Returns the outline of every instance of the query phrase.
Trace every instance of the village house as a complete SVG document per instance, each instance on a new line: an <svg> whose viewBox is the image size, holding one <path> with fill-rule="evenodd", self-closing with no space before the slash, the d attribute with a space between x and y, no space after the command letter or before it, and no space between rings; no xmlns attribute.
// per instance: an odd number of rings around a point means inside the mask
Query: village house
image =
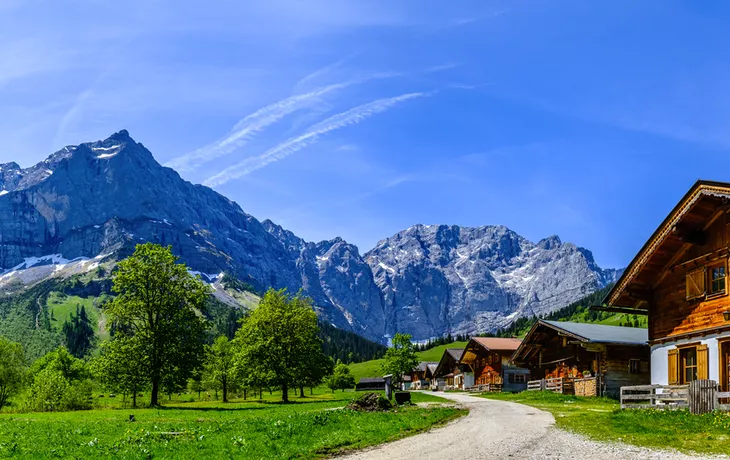
<svg viewBox="0 0 730 460"><path fill-rule="evenodd" d="M514 364L528 368L530 372L530 380L535 381L545 379L542 389L583 396L604 395L618 397L621 386L649 384L649 351L647 330L640 328L612 326L593 324L539 320L532 327L510 361Z"/></svg>
<svg viewBox="0 0 730 460"><path fill-rule="evenodd" d="M672 384L685 384L697 379L712 379L719 383L722 391L730 391L730 301L728 297L727 274L730 249L730 184L705 181L697 181L659 226L632 261L606 298L604 310L648 315L648 336L651 349L651 383L663 385Z"/></svg>
<svg viewBox="0 0 730 460"><path fill-rule="evenodd" d="M414 369L411 375L411 383L410 388L415 390L424 389L430 388L432 376L432 371L429 371L429 366L433 366L433 370L439 363L431 362L420 362L418 366Z"/></svg>
<svg viewBox="0 0 730 460"><path fill-rule="evenodd" d="M465 367L463 374L463 388L468 389L473 387L489 391L506 391L516 392L526 390L529 371L509 364L510 358L521 343L521 339L511 338L473 337L467 344L458 363Z"/></svg>
<svg viewBox="0 0 730 460"><path fill-rule="evenodd" d="M459 365L459 361L463 353L463 349L459 348L451 348L445 350L434 372L435 388L439 390L454 389L459 389L463 388L463 381L462 366Z"/></svg>

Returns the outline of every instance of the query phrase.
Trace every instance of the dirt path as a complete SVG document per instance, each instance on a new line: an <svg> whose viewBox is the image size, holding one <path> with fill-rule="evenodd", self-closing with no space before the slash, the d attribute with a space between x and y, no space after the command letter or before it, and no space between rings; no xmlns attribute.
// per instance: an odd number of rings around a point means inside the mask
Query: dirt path
<svg viewBox="0 0 730 460"><path fill-rule="evenodd" d="M681 460L698 458L671 451L658 451L616 443L601 443L555 428L553 415L525 405L508 402L491 400L468 395L451 393L439 395L465 406L470 410L469 415L445 426L426 433L342 457L349 460L363 459L374 460L417 458L423 459L581 459L594 458L604 460L651 459Z"/></svg>

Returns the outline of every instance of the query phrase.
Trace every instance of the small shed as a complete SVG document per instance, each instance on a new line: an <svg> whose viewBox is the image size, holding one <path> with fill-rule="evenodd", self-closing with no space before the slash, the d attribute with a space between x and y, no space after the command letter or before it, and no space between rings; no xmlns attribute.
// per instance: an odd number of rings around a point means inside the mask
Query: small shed
<svg viewBox="0 0 730 460"><path fill-rule="evenodd" d="M381 377L372 377L370 378L361 378L359 382L356 385L356 390L359 391L385 391L385 379Z"/></svg>
<svg viewBox="0 0 730 460"><path fill-rule="evenodd" d="M539 320L533 326L510 360L510 363L528 368L533 381L545 379L556 385L550 388L558 388L561 392L586 396L601 395L617 397L621 386L648 384L650 380L648 335L646 329L581 323Z"/></svg>

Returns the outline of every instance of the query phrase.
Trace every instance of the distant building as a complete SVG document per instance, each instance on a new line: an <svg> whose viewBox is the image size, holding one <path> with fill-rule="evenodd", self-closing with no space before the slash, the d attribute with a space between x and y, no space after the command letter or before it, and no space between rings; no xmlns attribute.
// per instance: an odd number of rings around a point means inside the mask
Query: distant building
<svg viewBox="0 0 730 460"><path fill-rule="evenodd" d="M475 387L487 391L504 391L517 392L526 390L529 370L510 365L509 361L512 355L522 342L519 338L473 337L467 344L459 361L460 365L465 366L460 388L467 389Z"/></svg>
<svg viewBox="0 0 730 460"><path fill-rule="evenodd" d="M356 385L356 391L364 391L368 390L375 391L385 391L385 379L381 377L375 378L361 378L359 382Z"/></svg>

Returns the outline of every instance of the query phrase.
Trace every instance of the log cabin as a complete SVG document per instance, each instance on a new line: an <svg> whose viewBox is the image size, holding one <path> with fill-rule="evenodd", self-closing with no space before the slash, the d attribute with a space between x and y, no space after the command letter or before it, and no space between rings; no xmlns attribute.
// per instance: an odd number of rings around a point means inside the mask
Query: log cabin
<svg viewBox="0 0 730 460"><path fill-rule="evenodd" d="M730 183L700 181L695 183L649 238L604 300L605 307L595 307L599 310L648 315L648 333L651 350L651 383L660 385L685 384L697 379L712 379L719 383L722 391L730 391L730 299L728 295L727 273L730 248Z"/></svg>
<svg viewBox="0 0 730 460"><path fill-rule="evenodd" d="M436 388L440 390L451 389L458 389L463 388L462 383L463 379L462 368L458 363L463 353L463 349L459 348L452 348L445 350L438 364L434 373L434 378L436 381Z"/></svg>
<svg viewBox="0 0 730 460"><path fill-rule="evenodd" d="M531 380L547 379L562 393L590 396L604 395L615 397L619 395L621 386L649 384L649 351L647 330L640 328L612 326L593 324L539 320L533 325L520 346L509 360L512 364L526 367L530 370Z"/></svg>
<svg viewBox="0 0 730 460"><path fill-rule="evenodd" d="M509 364L509 360L522 341L519 339L511 338L475 337L470 339L465 348L459 363L467 368L464 373L464 389L475 387L484 388L488 391L505 391L516 392L526 390L529 371Z"/></svg>

